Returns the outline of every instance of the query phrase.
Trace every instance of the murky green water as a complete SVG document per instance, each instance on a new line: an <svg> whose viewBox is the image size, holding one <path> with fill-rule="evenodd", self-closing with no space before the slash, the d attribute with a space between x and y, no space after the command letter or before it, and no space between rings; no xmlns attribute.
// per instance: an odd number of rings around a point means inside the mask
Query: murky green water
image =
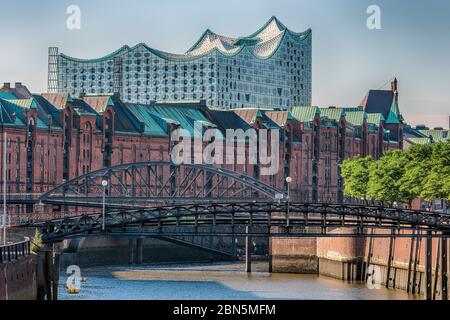
<svg viewBox="0 0 450 320"><path fill-rule="evenodd" d="M163 265L123 266L82 268L82 277L87 277L87 282L82 284L80 293L76 295L70 295L64 287L66 279L65 272L61 272L60 299L77 300L156 300L175 299L179 300L194 299L223 300L243 299L247 300L258 299L321 299L332 300L349 299L353 300L364 299L385 299L392 300L418 298L407 294L402 291L382 289L370 290L363 284L350 284L337 280L311 275L271 274L264 271L267 267L267 263L255 263L253 268L257 271L250 274L244 273L243 263L218 263L216 264Z"/></svg>

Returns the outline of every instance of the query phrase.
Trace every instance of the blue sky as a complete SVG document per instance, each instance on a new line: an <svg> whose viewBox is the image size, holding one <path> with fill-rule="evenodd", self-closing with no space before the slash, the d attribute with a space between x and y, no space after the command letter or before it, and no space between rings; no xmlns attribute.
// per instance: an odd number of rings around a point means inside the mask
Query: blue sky
<svg viewBox="0 0 450 320"><path fill-rule="evenodd" d="M431 126L449 126L450 104L450 0L313 0L230 0L226 1L204 0L99 0L95 1L79 0L13 0L0 0L2 11L0 22L0 33L2 40L0 51L0 82L22 81L35 92L46 92L47 62L47 46L58 46L62 52L76 57L91 58L108 54L124 44L134 45L142 41L157 49L173 52L184 52L197 40L206 28L225 35L240 36L253 33L274 14L293 31L302 31L310 27L313 31L313 104L345 106L358 105L369 88L379 89L395 75L399 80L401 111L409 122L414 124L425 123ZM366 26L367 15L366 10L371 3L381 7L382 30L369 30ZM74 4L81 8L81 30L70 30L66 29L67 7Z"/></svg>

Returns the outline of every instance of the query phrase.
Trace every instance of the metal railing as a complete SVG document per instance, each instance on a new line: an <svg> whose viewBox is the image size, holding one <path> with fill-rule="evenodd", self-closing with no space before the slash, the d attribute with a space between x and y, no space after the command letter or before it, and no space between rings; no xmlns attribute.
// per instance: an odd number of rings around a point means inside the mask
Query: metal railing
<svg viewBox="0 0 450 320"><path fill-rule="evenodd" d="M5 246L0 246L0 264L17 260L23 257L29 256L31 253L31 240L27 237L25 241L4 245Z"/></svg>

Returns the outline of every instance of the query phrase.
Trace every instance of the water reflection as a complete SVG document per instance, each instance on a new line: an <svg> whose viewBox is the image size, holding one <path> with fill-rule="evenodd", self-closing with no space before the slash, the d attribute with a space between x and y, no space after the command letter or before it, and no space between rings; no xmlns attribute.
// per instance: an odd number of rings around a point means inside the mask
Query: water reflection
<svg viewBox="0 0 450 320"><path fill-rule="evenodd" d="M248 274L244 272L242 263L216 263L218 264L160 265L96 267L82 269L82 276L88 278L87 283L83 283L80 294L76 295L69 295L63 287L66 280L63 271L61 279L60 299L95 300L154 300L175 299L179 300L196 299L223 300L244 299L242 300L265 299L317 299L336 300L345 299L358 300L373 299L377 300L382 299L392 300L417 298L402 291L385 289L373 290L368 289L364 284L351 284L329 278L312 275L272 274L266 272L267 263L253 263L255 272Z"/></svg>

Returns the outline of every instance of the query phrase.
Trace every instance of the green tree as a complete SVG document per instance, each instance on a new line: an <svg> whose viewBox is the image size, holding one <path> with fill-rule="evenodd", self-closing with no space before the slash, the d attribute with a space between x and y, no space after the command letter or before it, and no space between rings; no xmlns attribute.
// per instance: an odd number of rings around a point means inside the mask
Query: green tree
<svg viewBox="0 0 450 320"><path fill-rule="evenodd" d="M442 199L446 201L447 207L449 207L450 201L450 142L442 142L440 143L436 143L432 145L432 154L430 160L430 170L424 181L421 192L421 197L430 202L436 199Z"/></svg>
<svg viewBox="0 0 450 320"><path fill-rule="evenodd" d="M380 201L386 202L391 204L394 202L403 200L405 196L401 191L399 181L403 176L406 164L408 160L405 153L398 151L393 151L385 154L382 158L377 161L373 162L369 169L368 197Z"/></svg>
<svg viewBox="0 0 450 320"><path fill-rule="evenodd" d="M430 157L431 159L432 149L431 145L415 145L408 150L405 154L407 161L405 165L402 177L397 182L399 190L399 201L407 202L410 208L412 205L412 201L420 196L422 191L424 182L430 172L431 166Z"/></svg>
<svg viewBox="0 0 450 320"><path fill-rule="evenodd" d="M367 199L367 186L369 179L369 167L373 161L371 157L358 157L351 160L346 160L342 163L341 168L341 174L345 181L344 188L344 194L349 197L362 198Z"/></svg>

